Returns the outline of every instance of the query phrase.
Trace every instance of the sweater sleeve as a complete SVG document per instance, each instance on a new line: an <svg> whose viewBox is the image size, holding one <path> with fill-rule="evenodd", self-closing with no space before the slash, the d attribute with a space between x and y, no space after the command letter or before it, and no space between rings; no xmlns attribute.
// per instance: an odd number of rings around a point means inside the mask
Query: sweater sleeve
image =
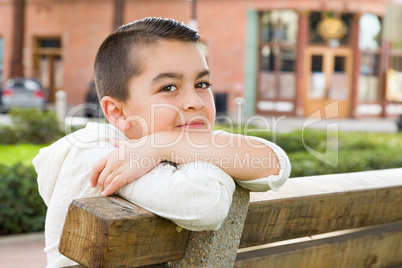
<svg viewBox="0 0 402 268"><path fill-rule="evenodd" d="M140 178L120 189L117 194L131 202L140 206L147 210L160 216L171 220L181 227L194 231L215 230L219 229L227 215L230 208L235 187L233 179L219 168L212 164L200 161L181 165L176 167L168 163L162 163Z"/></svg>
<svg viewBox="0 0 402 268"><path fill-rule="evenodd" d="M264 139L257 137L248 136L248 137L256 140L269 147L276 155L278 159L280 166L280 171L278 175L271 175L267 177L257 179L248 181L236 181L239 185L252 191L261 192L271 190L277 191L287 180L289 178L291 170L291 165L288 157L286 153L277 145Z"/></svg>

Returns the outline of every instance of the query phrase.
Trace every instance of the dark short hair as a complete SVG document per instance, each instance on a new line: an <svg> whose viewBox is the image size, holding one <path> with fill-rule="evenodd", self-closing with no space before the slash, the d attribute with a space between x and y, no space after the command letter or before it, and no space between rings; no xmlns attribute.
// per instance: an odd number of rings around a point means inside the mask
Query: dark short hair
<svg viewBox="0 0 402 268"><path fill-rule="evenodd" d="M99 99L105 96L110 96L124 102L129 96L129 92L128 88L130 79L141 72L141 59L139 56L142 47L150 44L155 43L159 40L175 40L185 42L199 42L199 36L197 31L180 22L171 19L153 18L146 18L121 26L104 40L99 49L96 56L94 68L94 78Z"/></svg>

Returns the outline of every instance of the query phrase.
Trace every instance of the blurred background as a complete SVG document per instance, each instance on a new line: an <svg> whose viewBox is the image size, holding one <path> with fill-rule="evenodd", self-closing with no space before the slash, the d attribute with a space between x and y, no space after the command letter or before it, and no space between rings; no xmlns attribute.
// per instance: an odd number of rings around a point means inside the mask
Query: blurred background
<svg viewBox="0 0 402 268"><path fill-rule="evenodd" d="M3 89L3 99L12 95L12 88L3 87L10 78L21 77L33 79L43 87L44 93L37 93L35 98L44 98L48 109L53 107L57 90L66 91L68 107L91 101L90 92L93 75L93 63L96 52L103 39L119 26L149 16L172 18L183 22L199 30L209 66L213 74L213 86L219 114L234 114L236 109L234 100L238 97L245 98L245 111L247 115L281 115L306 117L334 101L339 101L339 118L384 117L396 117L402 113L402 44L399 30L401 23L401 6L394 0L273 1L269 0L222 0L218 1L204 0L98 0L11 0L0 2L0 78Z"/></svg>
<svg viewBox="0 0 402 268"><path fill-rule="evenodd" d="M292 164L292 177L360 171L402 167L401 150L402 134L397 132L396 123L402 112L402 0L281 0L15 0L0 1L0 113L0 173L0 256L3 267L44 267L46 263L44 252L43 229L46 207L38 194L35 171L30 161L41 149L76 128L60 129L60 120L55 113L58 96L62 96L67 105L64 114L74 107L85 104L86 109L78 109L78 115L85 117L102 117L93 81L93 65L97 50L103 40L119 26L146 17L173 18L199 30L202 42L202 47L213 75L213 89L218 116L236 116L238 109L237 103L242 103L244 116L287 117L280 123L290 127L284 131L255 131L255 135L274 141L287 152ZM305 119L311 116L336 119L345 132L332 134L337 146L328 149L328 133L324 131L300 131ZM306 151L306 145L323 154L332 151L336 156L337 165L327 165ZM19 239L21 232L34 234ZM35 109L13 109L16 107L31 107ZM235 132L245 132L240 126Z"/></svg>

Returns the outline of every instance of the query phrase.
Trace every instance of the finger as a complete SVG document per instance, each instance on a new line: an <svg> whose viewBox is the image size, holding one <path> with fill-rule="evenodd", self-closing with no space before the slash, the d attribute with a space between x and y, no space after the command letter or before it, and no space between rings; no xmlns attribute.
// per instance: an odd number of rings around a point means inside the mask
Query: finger
<svg viewBox="0 0 402 268"><path fill-rule="evenodd" d="M118 173L114 172L112 173L110 173L107 177L104 182L102 191L107 188L108 188L108 186L112 183L114 179L120 175L122 173Z"/></svg>
<svg viewBox="0 0 402 268"><path fill-rule="evenodd" d="M100 159L93 165L90 175L90 179L91 187L93 188L97 185L100 174L101 174L105 167L107 162L107 158L104 157Z"/></svg>
<svg viewBox="0 0 402 268"><path fill-rule="evenodd" d="M106 165L106 166L100 174L98 180L98 184L100 191L102 191L106 188L105 183L108 177L113 176L113 170L110 169L108 165Z"/></svg>
<svg viewBox="0 0 402 268"><path fill-rule="evenodd" d="M102 193L103 196L106 196L114 194L115 192L127 184L127 180L125 180L123 176L119 175L114 178Z"/></svg>

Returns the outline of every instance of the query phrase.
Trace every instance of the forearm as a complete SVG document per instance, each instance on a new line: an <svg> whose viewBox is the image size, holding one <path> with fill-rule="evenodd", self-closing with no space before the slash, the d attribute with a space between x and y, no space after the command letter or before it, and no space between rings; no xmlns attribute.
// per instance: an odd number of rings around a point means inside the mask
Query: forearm
<svg viewBox="0 0 402 268"><path fill-rule="evenodd" d="M190 132L157 132L137 140L110 140L118 149L97 161L90 174L91 186L95 187L97 183L104 195L112 194L117 190L141 177L163 161L168 161L180 164L185 164L197 162L211 163L218 167L237 181L254 181L258 179L264 179L258 190L278 189L289 176L290 168L287 157L282 150L278 150L274 145L264 140L259 141L255 138L221 132L204 133ZM271 175L279 175L281 170L282 176L273 180L264 181ZM279 159L275 152L279 153Z"/></svg>
<svg viewBox="0 0 402 268"><path fill-rule="evenodd" d="M222 132L202 133L190 132L159 132L154 134L154 139L159 142L155 146L161 159L181 164L200 161L208 162L217 166L237 180L252 180L278 174L280 169L279 161L272 149L265 145L246 136L233 134Z"/></svg>

